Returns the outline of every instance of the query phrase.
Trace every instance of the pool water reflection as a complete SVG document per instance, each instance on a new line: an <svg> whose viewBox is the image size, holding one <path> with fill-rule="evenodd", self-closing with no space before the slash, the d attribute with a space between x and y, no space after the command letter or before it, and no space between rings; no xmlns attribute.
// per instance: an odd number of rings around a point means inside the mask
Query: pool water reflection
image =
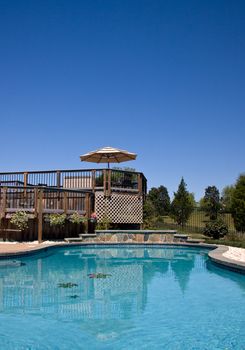
<svg viewBox="0 0 245 350"><path fill-rule="evenodd" d="M3 349L94 349L167 349L242 349L245 342L243 328L245 317L243 312L245 304L245 280L244 276L217 267L210 263L207 256L208 251L204 249L169 247L129 247L79 247L55 249L35 256L16 259L23 264L9 264L0 267L0 344Z"/></svg>

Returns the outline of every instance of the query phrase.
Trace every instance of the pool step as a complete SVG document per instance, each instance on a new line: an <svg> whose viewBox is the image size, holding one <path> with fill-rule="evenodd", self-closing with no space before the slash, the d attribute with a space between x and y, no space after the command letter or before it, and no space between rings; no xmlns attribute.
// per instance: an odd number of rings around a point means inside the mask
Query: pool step
<svg viewBox="0 0 245 350"><path fill-rule="evenodd" d="M64 241L68 243L76 243L74 242L78 243L83 241L83 239L79 237L71 237L67 238L64 238Z"/></svg>
<svg viewBox="0 0 245 350"><path fill-rule="evenodd" d="M188 236L189 235L183 234L174 234L174 242L187 242Z"/></svg>
<svg viewBox="0 0 245 350"><path fill-rule="evenodd" d="M85 233L83 234L79 234L79 237L82 238L96 237L97 235L94 233Z"/></svg>
<svg viewBox="0 0 245 350"><path fill-rule="evenodd" d="M187 243L203 243L204 241L204 239L196 239L188 238L187 241Z"/></svg>
<svg viewBox="0 0 245 350"><path fill-rule="evenodd" d="M93 233L82 233L84 234L79 234L79 237L73 237L65 238L64 240L69 243L73 243L77 242L75 243L84 242L93 242L93 239L98 236L97 235Z"/></svg>

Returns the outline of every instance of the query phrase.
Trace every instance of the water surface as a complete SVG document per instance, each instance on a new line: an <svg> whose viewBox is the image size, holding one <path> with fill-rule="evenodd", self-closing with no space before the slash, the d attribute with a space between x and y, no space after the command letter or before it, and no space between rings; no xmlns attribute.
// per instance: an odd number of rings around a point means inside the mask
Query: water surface
<svg viewBox="0 0 245 350"><path fill-rule="evenodd" d="M127 247L79 247L54 249L34 256L15 259L23 264L9 264L10 260L0 266L0 349L43 349L74 349L103 349L110 350L151 349L188 350L209 349L236 350L245 349L245 334L244 330L245 318L245 276L214 266L208 259L206 249L170 247Z"/></svg>

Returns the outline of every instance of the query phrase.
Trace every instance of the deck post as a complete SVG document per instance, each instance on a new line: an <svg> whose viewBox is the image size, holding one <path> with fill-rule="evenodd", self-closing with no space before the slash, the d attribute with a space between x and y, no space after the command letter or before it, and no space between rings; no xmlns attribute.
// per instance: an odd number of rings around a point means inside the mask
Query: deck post
<svg viewBox="0 0 245 350"><path fill-rule="evenodd" d="M58 169L56 172L56 184L57 188L60 188L61 182L60 184L61 180L60 182L61 177L61 173Z"/></svg>
<svg viewBox="0 0 245 350"><path fill-rule="evenodd" d="M68 203L67 192L64 192L63 195L63 206L64 214L67 214L68 207Z"/></svg>
<svg viewBox="0 0 245 350"><path fill-rule="evenodd" d="M57 189L59 190L61 185L61 172L58 170L56 173L56 181ZM59 192L58 190L57 199L57 209L61 209L60 193L60 190Z"/></svg>
<svg viewBox="0 0 245 350"><path fill-rule="evenodd" d="M26 197L26 193L27 193L26 189L28 182L28 172L24 172L24 197Z"/></svg>
<svg viewBox="0 0 245 350"><path fill-rule="evenodd" d="M39 192L38 194L38 189L36 188L34 188L34 214L36 218L38 214L38 196Z"/></svg>
<svg viewBox="0 0 245 350"><path fill-rule="evenodd" d="M94 194L95 190L95 184L96 186L95 181L95 170L92 170L92 190Z"/></svg>
<svg viewBox="0 0 245 350"><path fill-rule="evenodd" d="M140 174L138 174L138 196L141 197L142 195L142 175Z"/></svg>
<svg viewBox="0 0 245 350"><path fill-rule="evenodd" d="M38 243L40 243L42 242L43 220L43 190L39 190L38 197Z"/></svg>
<svg viewBox="0 0 245 350"><path fill-rule="evenodd" d="M89 221L91 214L90 198L90 194L88 193L86 193L85 196L85 208L87 220L86 221L86 232L88 232L89 226Z"/></svg>
<svg viewBox="0 0 245 350"><path fill-rule="evenodd" d="M8 189L9 188L5 187L3 189L3 217L5 217L7 205L7 193Z"/></svg>
<svg viewBox="0 0 245 350"><path fill-rule="evenodd" d="M3 189L1 190L0 188L0 191L2 191L2 207L1 205L0 209L0 219L5 217L7 202L7 187L3 187Z"/></svg>
<svg viewBox="0 0 245 350"><path fill-rule="evenodd" d="M107 170L108 174L108 191L107 194L109 198L111 195L111 178L112 170L110 169Z"/></svg>
<svg viewBox="0 0 245 350"><path fill-rule="evenodd" d="M103 172L103 182L104 192L104 196L106 196L107 192L107 170L104 169Z"/></svg>

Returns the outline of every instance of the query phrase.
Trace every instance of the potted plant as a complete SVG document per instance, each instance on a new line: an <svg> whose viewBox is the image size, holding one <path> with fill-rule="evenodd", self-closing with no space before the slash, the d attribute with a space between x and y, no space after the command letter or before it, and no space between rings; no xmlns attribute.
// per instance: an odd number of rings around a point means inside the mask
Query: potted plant
<svg viewBox="0 0 245 350"><path fill-rule="evenodd" d="M17 212L13 214L10 220L11 224L15 225L18 229L22 231L28 227L28 214L24 211L17 211Z"/></svg>
<svg viewBox="0 0 245 350"><path fill-rule="evenodd" d="M65 223L66 218L66 214L50 214L48 220L49 218L49 222L51 226L63 226Z"/></svg>

